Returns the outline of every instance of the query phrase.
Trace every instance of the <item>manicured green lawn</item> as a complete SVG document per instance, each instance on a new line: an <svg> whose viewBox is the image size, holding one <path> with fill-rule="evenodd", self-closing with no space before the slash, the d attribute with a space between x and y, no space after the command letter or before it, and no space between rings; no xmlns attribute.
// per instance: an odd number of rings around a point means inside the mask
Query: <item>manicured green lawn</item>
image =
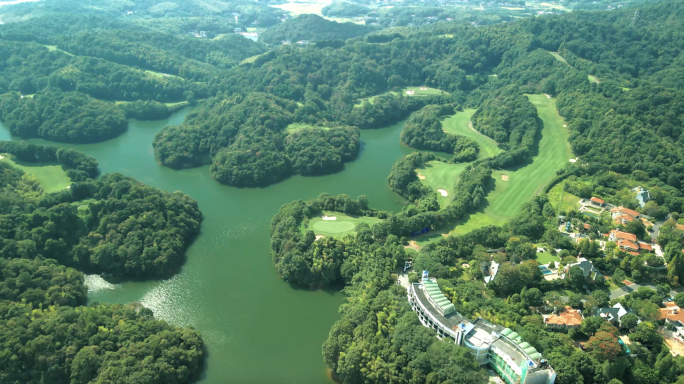
<svg viewBox="0 0 684 384"><path fill-rule="evenodd" d="M536 261L540 264L547 264L553 261L554 262L560 262L560 258L557 256L550 255L552 254L548 252L543 252L539 253L536 253L537 257Z"/></svg>
<svg viewBox="0 0 684 384"><path fill-rule="evenodd" d="M465 136L474 140L479 145L480 149L479 159L480 159L494 156L502 151L494 140L478 132L470 126L470 121L477 109L465 109L461 112L458 112L453 116L446 119L442 122L443 129L449 134Z"/></svg>
<svg viewBox="0 0 684 384"><path fill-rule="evenodd" d="M562 211L566 212L569 210L578 208L579 197L568 192L563 190L563 186L561 182L551 189L547 195L550 202L554 208L558 212ZM562 197L562 203L560 202Z"/></svg>
<svg viewBox="0 0 684 384"><path fill-rule="evenodd" d="M307 229L314 231L315 235L334 236L342 236L350 233L354 233L357 226L362 223L365 223L371 226L383 220L371 217L355 217L347 215L343 213L327 211L322 213L329 217L336 217L336 220L323 220L321 216L311 218Z"/></svg>
<svg viewBox="0 0 684 384"><path fill-rule="evenodd" d="M514 170L495 171L492 175L494 179L494 190L487 195L487 205L478 212L470 216L469 220L455 227L451 234L462 234L484 225L495 224L502 224L519 213L522 205L535 195L540 193L544 185L556 176L556 171L564 166L570 158L574 158L568 142L568 132L564 125L564 120L558 113L555 106L555 99L548 98L544 95L526 95L537 109L539 117L543 124L538 154L532 158L532 162ZM508 176L508 181L502 180L502 175Z"/></svg>
<svg viewBox="0 0 684 384"><path fill-rule="evenodd" d="M15 160L10 157L12 155L2 154L3 158L1 161L4 161L17 168L21 169L26 173L35 176L39 181L42 188L45 193L50 193L64 190L66 187L71 185L71 181L63 170L60 165L58 165L47 163L28 163Z"/></svg>
<svg viewBox="0 0 684 384"><path fill-rule="evenodd" d="M416 170L420 175L425 176L425 179L420 179L421 183L425 184L431 188L437 193L440 204L443 207L452 201L453 197L453 192L455 184L460 174L470 163L451 164L438 161L430 161L422 168ZM436 190L443 189L447 191L448 195L444 197Z"/></svg>

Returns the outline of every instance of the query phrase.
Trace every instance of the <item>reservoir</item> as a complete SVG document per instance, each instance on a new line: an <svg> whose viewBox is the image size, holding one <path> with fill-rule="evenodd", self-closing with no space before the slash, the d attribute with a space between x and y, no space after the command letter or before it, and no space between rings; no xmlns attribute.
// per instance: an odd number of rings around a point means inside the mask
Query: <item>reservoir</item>
<svg viewBox="0 0 684 384"><path fill-rule="evenodd" d="M77 145L55 143L35 139L28 142L73 148L97 158L102 173L119 172L166 191L182 191L198 201L204 217L201 233L187 252L187 261L177 274L168 279L139 282L123 281L106 281L99 276L87 276L89 302L125 303L140 302L153 310L156 316L176 325L189 325L202 332L208 352L201 383L269 384L274 383L303 384L330 384L321 355L321 347L333 323L339 318L338 309L345 299L338 289L314 290L293 286L281 280L274 269L269 249L270 220L282 205L294 200L312 198L323 192L349 195L353 198L365 193L373 208L396 211L401 209L403 199L388 188L387 179L394 161L412 151L398 143L403 122L381 129L361 131L362 148L359 157L339 173L317 177L295 176L277 184L262 188L235 188L221 185L210 177L209 166L177 171L159 165L154 157L152 143L155 133L165 126L180 124L191 109L187 108L162 121L144 122L131 120L127 132L116 138L102 143ZM0 140L19 141L5 127L0 125Z"/></svg>

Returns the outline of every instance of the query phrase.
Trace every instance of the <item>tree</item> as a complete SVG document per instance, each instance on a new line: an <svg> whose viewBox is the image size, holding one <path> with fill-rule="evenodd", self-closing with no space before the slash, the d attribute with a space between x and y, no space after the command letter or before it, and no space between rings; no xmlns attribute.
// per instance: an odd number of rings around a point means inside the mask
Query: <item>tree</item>
<svg viewBox="0 0 684 384"><path fill-rule="evenodd" d="M652 323L647 321L643 321L637 325L633 332L632 331L629 335L630 340L640 342L647 345L658 347L662 344L663 340L661 335L657 331L657 327Z"/></svg>
<svg viewBox="0 0 684 384"><path fill-rule="evenodd" d="M531 288L521 294L526 302L531 306L536 306L534 307L541 306L543 303L543 296L541 292L538 288Z"/></svg>
<svg viewBox="0 0 684 384"><path fill-rule="evenodd" d="M574 266L569 269L567 276L565 278L569 286L573 287L575 289L581 290L586 284L586 279L582 268L578 266Z"/></svg>
<svg viewBox="0 0 684 384"><path fill-rule="evenodd" d="M646 228L642 221L640 220L635 220L633 221L628 223L625 227L625 231L633 234L637 236L638 239L644 239L644 238L647 234Z"/></svg>
<svg viewBox="0 0 684 384"><path fill-rule="evenodd" d="M626 278L626 276L623 270L619 268L616 268L613 274L612 279L615 284L622 284L622 283Z"/></svg>
<svg viewBox="0 0 684 384"><path fill-rule="evenodd" d="M589 339L586 345L588 350L594 357L600 361L613 361L621 351L621 347L615 336L607 332L599 331Z"/></svg>
<svg viewBox="0 0 684 384"><path fill-rule="evenodd" d="M637 326L639 319L637 315L633 313L629 313L625 315L620 319L620 323L622 327L630 330L634 329Z"/></svg>
<svg viewBox="0 0 684 384"><path fill-rule="evenodd" d="M597 306L600 307L605 307L609 304L610 298L609 294L604 291L600 290L594 290L592 293L592 297L597 300Z"/></svg>
<svg viewBox="0 0 684 384"><path fill-rule="evenodd" d="M597 316L592 316L584 319L580 325L580 331L585 334L589 336L594 335L598 330L605 322L604 318Z"/></svg>

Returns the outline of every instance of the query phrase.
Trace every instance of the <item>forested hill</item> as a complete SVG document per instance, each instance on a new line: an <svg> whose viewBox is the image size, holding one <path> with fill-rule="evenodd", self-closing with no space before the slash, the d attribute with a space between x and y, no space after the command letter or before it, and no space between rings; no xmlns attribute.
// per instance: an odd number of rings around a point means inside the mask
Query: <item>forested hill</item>
<svg viewBox="0 0 684 384"><path fill-rule="evenodd" d="M288 40L294 43L300 40L318 41L325 40L345 40L367 34L374 29L368 26L355 24L350 22L341 23L327 20L319 16L311 14L304 14L269 29L260 35L260 40L269 44L279 44L283 41Z"/></svg>
<svg viewBox="0 0 684 384"><path fill-rule="evenodd" d="M4 162L0 162L0 357L0 383L80 383L99 382L122 383L187 383L196 379L204 359L204 344L200 334L193 329L173 326L154 318L151 310L135 305L116 305L93 303L87 307L83 271L126 277L166 277L181 265L185 249L198 233L202 216L195 201L179 192L169 194L119 174L108 174L96 181L97 161L77 151L16 142L0 142L0 152L31 162L58 161L74 182L69 188L58 193L44 194L35 178Z"/></svg>

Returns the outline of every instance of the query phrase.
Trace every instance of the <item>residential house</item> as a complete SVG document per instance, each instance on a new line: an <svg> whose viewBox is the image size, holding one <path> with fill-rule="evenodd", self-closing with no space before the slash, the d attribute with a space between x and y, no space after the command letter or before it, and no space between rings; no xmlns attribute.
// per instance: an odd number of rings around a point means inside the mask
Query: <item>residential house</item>
<svg viewBox="0 0 684 384"><path fill-rule="evenodd" d="M621 206L611 209L611 214L614 221L620 223L624 225L635 220L640 219L641 215L640 213L634 210L630 209Z"/></svg>
<svg viewBox="0 0 684 384"><path fill-rule="evenodd" d="M640 186L637 187L631 190L636 193L636 198L639 204L642 209L644 207L646 202L650 201L650 194L648 190L645 190Z"/></svg>
<svg viewBox="0 0 684 384"><path fill-rule="evenodd" d="M623 316L632 312L627 310L619 302L612 307L598 309L598 315L617 327L621 327L621 320Z"/></svg>
<svg viewBox="0 0 684 384"><path fill-rule="evenodd" d="M481 264L482 272L484 276L484 281L486 285L492 282L498 272L499 264L493 260L493 256L490 256L490 261L484 262Z"/></svg>
<svg viewBox="0 0 684 384"><path fill-rule="evenodd" d="M597 197L593 197L590 199L590 203L599 207L605 207L605 200L601 199Z"/></svg>
<svg viewBox="0 0 684 384"><path fill-rule="evenodd" d="M653 246L650 244L644 242L638 241L636 235L630 233L617 230L612 230L609 235L609 240L615 242L620 249L633 255L639 255L642 250L650 252L653 250Z"/></svg>
<svg viewBox="0 0 684 384"><path fill-rule="evenodd" d="M666 323L671 325L675 327L676 331L675 333L680 337L684 337L684 312L677 306L675 302L672 301L664 303L665 307L660 309L660 315L661 319L664 319Z"/></svg>
<svg viewBox="0 0 684 384"><path fill-rule="evenodd" d="M544 323L547 329L553 330L568 331L579 327L584 318L580 310L576 310L569 306L565 306L564 311L558 314L544 315Z"/></svg>
<svg viewBox="0 0 684 384"><path fill-rule="evenodd" d="M569 271L572 267L577 266L581 268L583 272L585 279L590 282L594 282L597 276L601 274L599 270L594 266L592 262L582 257L580 257L576 263L566 265L564 270L565 274L564 274L563 278L567 277Z"/></svg>

